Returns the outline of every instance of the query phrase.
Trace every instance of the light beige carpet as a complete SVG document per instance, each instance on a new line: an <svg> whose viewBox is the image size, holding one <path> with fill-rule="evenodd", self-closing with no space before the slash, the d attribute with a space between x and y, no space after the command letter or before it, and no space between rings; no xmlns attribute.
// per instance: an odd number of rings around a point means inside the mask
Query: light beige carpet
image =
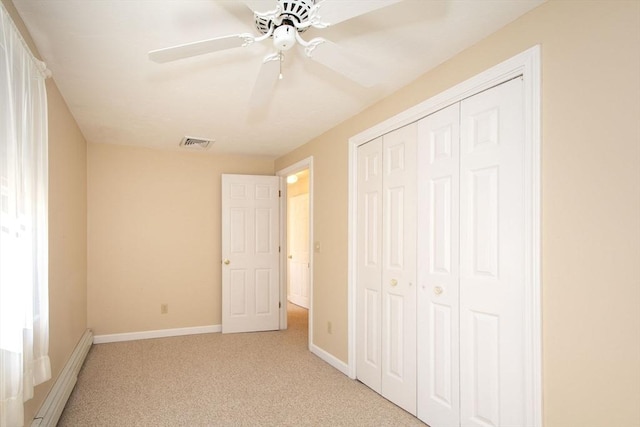
<svg viewBox="0 0 640 427"><path fill-rule="evenodd" d="M289 304L289 329L285 331L239 334L208 334L94 345L91 350L80 373L77 384L60 419L59 426L343 426L397 426L424 425L417 419L380 396L362 384L345 376L307 350L307 310Z"/></svg>

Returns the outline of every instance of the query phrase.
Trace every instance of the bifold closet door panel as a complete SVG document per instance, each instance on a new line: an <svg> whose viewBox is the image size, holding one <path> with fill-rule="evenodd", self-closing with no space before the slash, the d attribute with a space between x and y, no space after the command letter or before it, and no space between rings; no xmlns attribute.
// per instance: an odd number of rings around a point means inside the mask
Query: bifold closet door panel
<svg viewBox="0 0 640 427"><path fill-rule="evenodd" d="M526 291L526 233L531 231L525 206L526 179L523 91L522 79L516 78L466 99L412 124L358 147L357 206L357 251L356 292L357 376L362 382L433 427L452 426L526 426L530 393L525 371L530 355L525 354L525 336L530 327L525 320L529 316Z"/></svg>
<svg viewBox="0 0 640 427"><path fill-rule="evenodd" d="M416 159L417 125L413 123L383 136L383 180L382 287L382 365L381 394L388 399L412 414L416 414L416 217Z"/></svg>
<svg viewBox="0 0 640 427"><path fill-rule="evenodd" d="M382 137L357 147L357 244L356 303L357 307L356 322L357 347L356 364L357 379L381 394L381 359L382 345L381 319L382 249L382 205L383 201L382 190Z"/></svg>
<svg viewBox="0 0 640 427"><path fill-rule="evenodd" d="M460 104L455 104L418 121L418 286L418 404L418 417L431 426L458 426L460 422L459 389L459 145L460 134L459 129Z"/></svg>
<svg viewBox="0 0 640 427"><path fill-rule="evenodd" d="M411 124L358 147L357 202L357 219L356 326L357 343L356 368L358 379L397 405L412 413L416 413L416 217L416 149L417 125Z"/></svg>
<svg viewBox="0 0 640 427"><path fill-rule="evenodd" d="M524 243L525 223L524 200L524 139L522 81L518 78L461 101L460 187L460 373L461 425L466 426L525 426L524 333L526 329L524 322Z"/></svg>

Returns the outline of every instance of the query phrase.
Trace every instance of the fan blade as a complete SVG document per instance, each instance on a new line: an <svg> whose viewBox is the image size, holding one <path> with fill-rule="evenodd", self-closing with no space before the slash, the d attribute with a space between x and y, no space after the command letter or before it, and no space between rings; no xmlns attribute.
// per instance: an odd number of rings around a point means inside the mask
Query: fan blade
<svg viewBox="0 0 640 427"><path fill-rule="evenodd" d="M359 0L323 0L317 4L319 19L324 24L333 25L362 15L399 2L403 0L369 0L365 1Z"/></svg>
<svg viewBox="0 0 640 427"><path fill-rule="evenodd" d="M342 48L336 44L325 39L317 38L309 42L310 47L306 48L306 53L308 57L342 75L365 87L371 87L382 82L382 77L379 72L365 60Z"/></svg>
<svg viewBox="0 0 640 427"><path fill-rule="evenodd" d="M260 13L270 12L275 10L278 4L277 0L240 0L255 13L257 12Z"/></svg>
<svg viewBox="0 0 640 427"><path fill-rule="evenodd" d="M150 51L148 55L151 60L158 63L163 63L199 55L228 49L245 46L253 42L255 38L249 34L238 34L199 41L175 46L156 50Z"/></svg>
<svg viewBox="0 0 640 427"><path fill-rule="evenodd" d="M255 109L263 107L269 99L277 83L280 72L280 53L275 53L265 57L261 67L255 84L252 93L250 103L250 108Z"/></svg>

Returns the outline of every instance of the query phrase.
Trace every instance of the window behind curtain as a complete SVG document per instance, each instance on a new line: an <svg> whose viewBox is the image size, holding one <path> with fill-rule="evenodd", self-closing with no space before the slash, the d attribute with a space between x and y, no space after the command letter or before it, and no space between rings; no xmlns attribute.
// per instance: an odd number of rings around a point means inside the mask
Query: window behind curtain
<svg viewBox="0 0 640 427"><path fill-rule="evenodd" d="M26 46L4 6L0 2L0 427L19 426L24 424L23 403L33 397L33 387L51 378L48 350L48 302L47 155L47 107L44 64L34 58Z"/></svg>

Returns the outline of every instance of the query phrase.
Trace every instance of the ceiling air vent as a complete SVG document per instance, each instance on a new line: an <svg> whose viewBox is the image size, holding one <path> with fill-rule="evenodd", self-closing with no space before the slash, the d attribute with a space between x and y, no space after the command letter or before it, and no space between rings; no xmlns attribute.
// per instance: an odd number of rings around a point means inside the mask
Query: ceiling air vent
<svg viewBox="0 0 640 427"><path fill-rule="evenodd" d="M181 141L179 145L187 148L198 149L204 150L210 146L213 142L212 140L200 138L185 136Z"/></svg>

